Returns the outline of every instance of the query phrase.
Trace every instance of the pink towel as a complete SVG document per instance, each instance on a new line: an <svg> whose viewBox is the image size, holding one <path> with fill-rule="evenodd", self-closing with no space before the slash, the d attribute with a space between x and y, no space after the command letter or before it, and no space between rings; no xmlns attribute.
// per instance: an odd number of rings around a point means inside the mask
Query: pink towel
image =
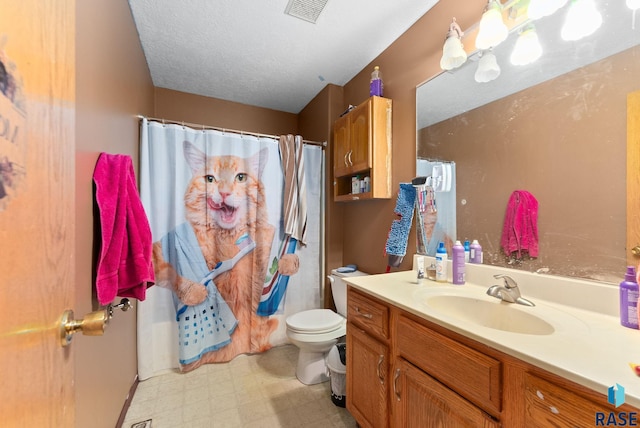
<svg viewBox="0 0 640 428"><path fill-rule="evenodd" d="M521 260L523 251L527 251L530 257L538 257L538 231L537 226L538 206L538 202L532 194L523 190L516 190L511 194L506 211L501 240L501 246L505 254L510 257L514 257Z"/></svg>
<svg viewBox="0 0 640 428"><path fill-rule="evenodd" d="M111 303L116 296L131 297L141 300L145 299L146 289L155 282L152 260L152 237L148 220L139 197L131 158L126 155L100 153L94 172L93 179L96 187L95 196L100 212L101 238L101 247L97 267L96 287L99 304L104 305Z"/></svg>

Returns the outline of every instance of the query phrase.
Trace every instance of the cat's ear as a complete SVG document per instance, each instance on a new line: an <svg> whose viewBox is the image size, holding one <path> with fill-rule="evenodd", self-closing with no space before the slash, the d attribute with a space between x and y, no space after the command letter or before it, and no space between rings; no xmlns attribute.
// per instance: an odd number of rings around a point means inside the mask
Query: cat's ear
<svg viewBox="0 0 640 428"><path fill-rule="evenodd" d="M268 160L269 150L265 147L251 157L250 160L252 169L256 174L258 178L261 178L264 169L266 165Z"/></svg>
<svg viewBox="0 0 640 428"><path fill-rule="evenodd" d="M185 140L183 143L183 148L186 161L189 166L194 174L200 171L204 171L206 163L206 154L200 150L196 148L193 144Z"/></svg>

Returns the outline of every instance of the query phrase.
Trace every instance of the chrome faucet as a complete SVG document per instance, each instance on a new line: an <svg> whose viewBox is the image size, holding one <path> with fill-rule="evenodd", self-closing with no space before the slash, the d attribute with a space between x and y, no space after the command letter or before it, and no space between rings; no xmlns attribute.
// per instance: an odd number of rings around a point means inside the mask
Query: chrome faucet
<svg viewBox="0 0 640 428"><path fill-rule="evenodd" d="M521 296L517 283L510 276L502 274L497 274L493 277L497 279L503 278L504 286L494 285L487 290L487 294L489 295L510 303L516 303L528 306L535 306L535 304Z"/></svg>

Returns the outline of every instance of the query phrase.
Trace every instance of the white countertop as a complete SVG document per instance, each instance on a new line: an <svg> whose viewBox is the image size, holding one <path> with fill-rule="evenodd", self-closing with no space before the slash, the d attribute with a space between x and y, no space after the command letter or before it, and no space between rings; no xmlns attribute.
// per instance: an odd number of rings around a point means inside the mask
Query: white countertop
<svg viewBox="0 0 640 428"><path fill-rule="evenodd" d="M608 388L618 383L625 388L625 402L640 409L640 377L636 376L628 363L640 364L640 330L629 329L620 325L616 306L618 289L612 285L529 273L481 265L467 265L467 277L475 281L460 285L436 282L424 279L418 285L415 270L385 274L343 278L352 286L420 317L572 381L602 393L606 402ZM441 310L429 304L429 298L438 295L460 295L501 305L511 305L510 309L526 312L544 320L553 326L551 334L527 334L510 332L484 326ZM485 294L488 287L502 282L491 277L496 273L507 273L517 281L523 297L535 303L535 307L502 302Z"/></svg>

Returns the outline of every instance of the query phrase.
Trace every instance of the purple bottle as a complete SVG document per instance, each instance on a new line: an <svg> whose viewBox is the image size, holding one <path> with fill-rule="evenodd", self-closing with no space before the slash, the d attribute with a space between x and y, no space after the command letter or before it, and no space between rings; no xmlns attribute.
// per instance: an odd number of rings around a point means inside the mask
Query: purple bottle
<svg viewBox="0 0 640 428"><path fill-rule="evenodd" d="M630 328L637 329L639 328L638 319L638 305L639 287L636 281L636 273L633 266L628 266L625 276L625 280L620 283L620 321L623 326Z"/></svg>
<svg viewBox="0 0 640 428"><path fill-rule="evenodd" d="M378 66L375 66L373 71L371 75L370 86L370 96L378 96L383 97L383 88L382 75L380 71Z"/></svg>
<svg viewBox="0 0 640 428"><path fill-rule="evenodd" d="M452 283L459 285L465 284L465 251L464 247L458 239L454 245L452 249L452 272L453 276Z"/></svg>
<svg viewBox="0 0 640 428"><path fill-rule="evenodd" d="M480 264L483 263L483 259L482 248L478 241L479 240L473 240L470 246L470 263Z"/></svg>

